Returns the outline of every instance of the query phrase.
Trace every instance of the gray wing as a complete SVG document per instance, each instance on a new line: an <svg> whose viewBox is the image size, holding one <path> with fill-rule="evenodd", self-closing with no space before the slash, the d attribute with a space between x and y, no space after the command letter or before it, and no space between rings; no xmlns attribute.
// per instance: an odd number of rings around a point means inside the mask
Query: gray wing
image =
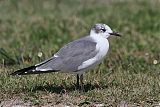
<svg viewBox="0 0 160 107"><path fill-rule="evenodd" d="M52 70L69 71L77 71L78 67L85 61L94 57L98 52L98 50L96 50L96 42L93 41L91 37L87 36L87 37L77 40L74 41L66 45L59 50L53 57L48 60L44 61L45 62L40 63L36 69L37 70L43 71Z"/></svg>

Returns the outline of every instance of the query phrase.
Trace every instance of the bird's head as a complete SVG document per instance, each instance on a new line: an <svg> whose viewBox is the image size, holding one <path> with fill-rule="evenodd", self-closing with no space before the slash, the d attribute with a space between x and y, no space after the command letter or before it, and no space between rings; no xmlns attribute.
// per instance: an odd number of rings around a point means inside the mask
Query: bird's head
<svg viewBox="0 0 160 107"><path fill-rule="evenodd" d="M108 25L100 23L97 24L95 24L92 28L90 34L92 36L101 36L105 38L107 38L112 35L117 36L122 36L117 32L112 31L110 27Z"/></svg>

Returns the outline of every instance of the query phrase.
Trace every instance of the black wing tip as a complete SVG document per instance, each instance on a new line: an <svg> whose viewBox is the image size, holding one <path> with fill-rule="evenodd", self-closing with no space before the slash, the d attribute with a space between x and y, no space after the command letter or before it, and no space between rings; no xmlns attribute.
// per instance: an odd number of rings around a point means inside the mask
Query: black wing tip
<svg viewBox="0 0 160 107"><path fill-rule="evenodd" d="M16 76L21 75L26 75L30 73L30 71L31 73L33 69L34 70L36 66L29 66L31 67L24 68L16 71L10 74L10 75L14 76L18 75Z"/></svg>

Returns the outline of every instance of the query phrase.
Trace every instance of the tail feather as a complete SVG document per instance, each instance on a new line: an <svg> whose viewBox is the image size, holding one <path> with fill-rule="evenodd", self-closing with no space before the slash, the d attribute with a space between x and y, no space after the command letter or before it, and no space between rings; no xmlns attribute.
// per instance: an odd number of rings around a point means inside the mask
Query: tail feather
<svg viewBox="0 0 160 107"><path fill-rule="evenodd" d="M36 66L29 66L31 67L24 68L16 71L10 74L14 76L15 75L22 75L33 74L36 68Z"/></svg>

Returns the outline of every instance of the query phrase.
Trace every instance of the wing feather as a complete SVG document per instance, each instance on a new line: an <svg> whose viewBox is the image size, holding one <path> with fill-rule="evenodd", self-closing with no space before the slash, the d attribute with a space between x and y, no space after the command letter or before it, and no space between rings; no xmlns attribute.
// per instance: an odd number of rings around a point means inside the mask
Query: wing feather
<svg viewBox="0 0 160 107"><path fill-rule="evenodd" d="M92 57L96 56L96 55L98 51L96 48L96 42L93 41L91 37L87 36L87 37L79 39L80 40L76 40L72 42L71 42L60 49L55 55L57 57L54 57L50 60L45 62L36 68L37 70L44 69L42 70L46 69L49 69L65 71L76 71L78 70L78 66L79 66L85 61L92 58Z"/></svg>

